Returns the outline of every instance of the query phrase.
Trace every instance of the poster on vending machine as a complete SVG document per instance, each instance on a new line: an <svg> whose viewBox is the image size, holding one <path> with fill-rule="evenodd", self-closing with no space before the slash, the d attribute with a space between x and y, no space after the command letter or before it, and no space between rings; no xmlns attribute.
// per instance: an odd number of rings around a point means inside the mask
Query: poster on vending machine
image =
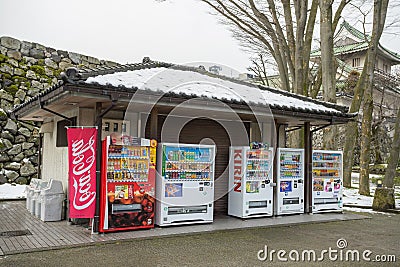
<svg viewBox="0 0 400 267"><path fill-rule="evenodd" d="M280 192L291 192L292 190L292 182L290 181L281 181L280 184Z"/></svg>
<svg viewBox="0 0 400 267"><path fill-rule="evenodd" d="M246 193L259 193L259 181L246 181Z"/></svg>
<svg viewBox="0 0 400 267"><path fill-rule="evenodd" d="M324 179L320 178L315 178L313 182L313 191L323 191L324 189Z"/></svg>
<svg viewBox="0 0 400 267"><path fill-rule="evenodd" d="M183 184L181 183L166 183L165 186L165 197L182 197L183 193Z"/></svg>

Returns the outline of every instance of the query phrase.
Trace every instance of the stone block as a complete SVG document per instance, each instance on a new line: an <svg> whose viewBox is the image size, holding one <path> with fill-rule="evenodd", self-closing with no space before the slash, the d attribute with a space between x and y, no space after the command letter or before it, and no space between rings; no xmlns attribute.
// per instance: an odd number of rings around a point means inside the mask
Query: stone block
<svg viewBox="0 0 400 267"><path fill-rule="evenodd" d="M21 46L21 42L20 41L16 39L11 37L3 36L4 37L0 37L0 44L5 47L9 49L18 50L19 50Z"/></svg>

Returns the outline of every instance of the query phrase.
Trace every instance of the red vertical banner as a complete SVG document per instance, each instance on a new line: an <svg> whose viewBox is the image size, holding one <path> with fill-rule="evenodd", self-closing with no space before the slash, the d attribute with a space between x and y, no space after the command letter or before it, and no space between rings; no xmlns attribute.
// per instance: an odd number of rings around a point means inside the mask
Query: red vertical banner
<svg viewBox="0 0 400 267"><path fill-rule="evenodd" d="M68 148L69 174L69 218L94 218L96 199L96 152L97 132L97 128L67 128Z"/></svg>

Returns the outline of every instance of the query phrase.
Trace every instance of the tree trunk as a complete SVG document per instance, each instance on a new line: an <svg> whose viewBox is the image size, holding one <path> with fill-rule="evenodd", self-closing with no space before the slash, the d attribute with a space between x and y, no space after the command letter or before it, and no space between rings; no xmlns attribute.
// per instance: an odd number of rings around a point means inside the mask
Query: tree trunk
<svg viewBox="0 0 400 267"><path fill-rule="evenodd" d="M372 101L372 80L374 76L374 68L377 51L377 47L384 27L387 10L388 0L374 0L374 13L372 34L367 53L363 69L354 91L354 96L349 111L350 113L359 112L362 100L366 90L370 90L371 92L366 95L371 95L371 99ZM344 163L343 178L344 186L349 187L351 186L351 171L354 160L353 158L354 150L358 134L357 122L355 121L347 124L346 129L344 151ZM362 175L366 175L368 171L364 170L360 170L360 180ZM361 147L361 153L366 153L365 149ZM364 167L369 165L364 163ZM365 182L366 178L363 178L363 182ZM368 128L367 125L363 126ZM364 156L362 157L366 158L368 157Z"/></svg>
<svg viewBox="0 0 400 267"><path fill-rule="evenodd" d="M396 169L398 164L400 152L400 107L397 114L397 115L393 140L392 146L388 162L388 164L384 178L383 184L383 188L377 188L375 192L373 204L373 210L384 211L388 209L395 209L394 184L394 178L396 174Z"/></svg>
<svg viewBox="0 0 400 267"><path fill-rule="evenodd" d="M394 189L392 188L377 188L375 192L374 198L372 206L373 210L381 211L385 211L389 209L393 209L395 208L395 204Z"/></svg>
<svg viewBox="0 0 400 267"><path fill-rule="evenodd" d="M359 193L362 195L370 195L369 186L369 175L370 149L372 126L373 102L373 89L374 69L378 46L385 22L388 4L388 0L375 0L374 4L373 27L371 39L368 51L367 75L366 86L364 98L363 110L362 129L360 159L360 182Z"/></svg>
<svg viewBox="0 0 400 267"><path fill-rule="evenodd" d="M362 195L370 196L369 177L370 150L371 136L371 129L373 106L373 102L372 95L368 92L364 100L363 111L363 115L361 133L361 141L360 145L361 149L360 154L360 172L359 189L359 193Z"/></svg>
<svg viewBox="0 0 400 267"><path fill-rule="evenodd" d="M343 152L343 186L346 187L351 187L351 175L354 158L353 154L354 152L355 143L358 137L358 121L352 121L347 123L345 131L345 140Z"/></svg>
<svg viewBox="0 0 400 267"><path fill-rule="evenodd" d="M319 0L320 16L320 28L321 50L321 60L322 78L323 100L327 102L336 103L336 77L335 59L333 49L333 40L332 17L332 0ZM332 126L324 129L323 140L323 145L324 149L332 150L336 147L335 142L335 137L337 133L336 127Z"/></svg>
<svg viewBox="0 0 400 267"><path fill-rule="evenodd" d="M397 115L393 140L389 158L388 160L388 164L384 178L383 185L387 188L393 188L394 184L394 178L396 174L396 170L398 162L399 162L400 146L400 107L397 114Z"/></svg>

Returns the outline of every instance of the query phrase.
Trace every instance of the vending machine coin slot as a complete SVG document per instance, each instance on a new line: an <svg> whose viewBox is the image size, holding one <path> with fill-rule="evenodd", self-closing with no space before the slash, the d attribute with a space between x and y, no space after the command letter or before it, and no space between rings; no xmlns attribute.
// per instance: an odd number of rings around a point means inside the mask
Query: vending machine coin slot
<svg viewBox="0 0 400 267"><path fill-rule="evenodd" d="M298 198L284 198L283 201L283 205L298 204L300 203L300 199Z"/></svg>

